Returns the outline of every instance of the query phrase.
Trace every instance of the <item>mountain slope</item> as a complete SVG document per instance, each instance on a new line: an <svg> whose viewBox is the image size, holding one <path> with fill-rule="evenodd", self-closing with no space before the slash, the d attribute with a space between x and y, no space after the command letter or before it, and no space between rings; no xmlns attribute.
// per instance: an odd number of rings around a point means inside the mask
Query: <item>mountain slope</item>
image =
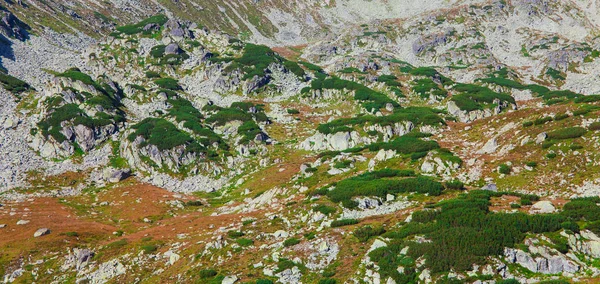
<svg viewBox="0 0 600 284"><path fill-rule="evenodd" d="M600 101L597 75L600 53L593 1L327 1L194 1L30 1L6 3L5 15L0 97L5 102L0 108L0 223L0 269L4 282L179 283L474 283L597 282L600 239L599 159Z"/></svg>

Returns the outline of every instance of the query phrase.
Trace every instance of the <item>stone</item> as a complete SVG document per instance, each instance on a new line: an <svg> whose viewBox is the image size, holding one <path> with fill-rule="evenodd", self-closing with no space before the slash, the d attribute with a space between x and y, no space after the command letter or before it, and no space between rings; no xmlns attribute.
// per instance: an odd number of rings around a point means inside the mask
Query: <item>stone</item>
<svg viewBox="0 0 600 284"><path fill-rule="evenodd" d="M476 153L479 154L491 154L495 152L498 147L498 144L496 138L494 137L487 141L483 147Z"/></svg>
<svg viewBox="0 0 600 284"><path fill-rule="evenodd" d="M498 191L498 189L496 185L496 184L491 183L489 184L488 184L483 187L482 186L482 190L494 191Z"/></svg>
<svg viewBox="0 0 600 284"><path fill-rule="evenodd" d="M20 220L15 224L20 225L24 225L29 223L31 221L27 220Z"/></svg>
<svg viewBox="0 0 600 284"><path fill-rule="evenodd" d="M50 234L50 230L47 228L42 228L38 229L34 234L34 237L39 237Z"/></svg>
<svg viewBox="0 0 600 284"><path fill-rule="evenodd" d="M276 238L287 238L289 236L288 232L281 230L279 230L275 232L274 231L273 236Z"/></svg>
<svg viewBox="0 0 600 284"><path fill-rule="evenodd" d="M8 225L5 224L0 224L0 228L4 228Z"/></svg>
<svg viewBox="0 0 600 284"><path fill-rule="evenodd" d="M221 283L224 284L234 284L236 281L237 283L238 277L234 275L229 275L231 276L227 276L224 278L223 279Z"/></svg>
<svg viewBox="0 0 600 284"><path fill-rule="evenodd" d="M541 214L552 213L556 211L555 207L553 206L552 202L548 201L539 201L532 205L532 206L529 212L531 214Z"/></svg>
<svg viewBox="0 0 600 284"><path fill-rule="evenodd" d="M165 47L165 53L166 55L173 54L180 54L182 51L177 43L171 43Z"/></svg>
<svg viewBox="0 0 600 284"><path fill-rule="evenodd" d="M82 269L84 267L91 261L95 254L95 253L88 249L78 249L77 252L76 256L77 260L76 268L78 271Z"/></svg>
<svg viewBox="0 0 600 284"><path fill-rule="evenodd" d="M131 170L129 169L118 169L111 173L108 181L112 183L116 183L121 181L125 179L130 176L131 172Z"/></svg>
<svg viewBox="0 0 600 284"><path fill-rule="evenodd" d="M540 144L546 140L547 138L547 133L545 132L543 132L541 133L536 136L536 141L535 139L536 144Z"/></svg>

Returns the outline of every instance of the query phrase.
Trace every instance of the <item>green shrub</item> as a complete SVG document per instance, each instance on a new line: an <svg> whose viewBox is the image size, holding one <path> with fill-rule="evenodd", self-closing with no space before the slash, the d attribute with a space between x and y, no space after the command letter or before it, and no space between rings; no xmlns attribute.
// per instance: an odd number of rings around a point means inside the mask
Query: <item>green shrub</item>
<svg viewBox="0 0 600 284"><path fill-rule="evenodd" d="M160 73L153 71L146 71L145 74L147 78L160 78Z"/></svg>
<svg viewBox="0 0 600 284"><path fill-rule="evenodd" d="M146 254L149 254L154 252L159 248L155 245L151 245L152 244L148 245L144 245L141 247L142 251Z"/></svg>
<svg viewBox="0 0 600 284"><path fill-rule="evenodd" d="M296 245L300 243L300 240L299 240L295 238L288 238L290 239L286 239L283 243L284 247L288 247Z"/></svg>
<svg viewBox="0 0 600 284"><path fill-rule="evenodd" d="M561 227L566 230L569 230L575 233L579 233L580 229L579 225L575 222L571 221L569 221L561 223Z"/></svg>
<svg viewBox="0 0 600 284"><path fill-rule="evenodd" d="M153 57L156 58L160 58L164 56L165 54L166 45L158 45L153 47L152 47L149 54Z"/></svg>
<svg viewBox="0 0 600 284"><path fill-rule="evenodd" d="M533 204L531 200L528 198L521 198L520 201L520 205L523 206L528 206Z"/></svg>
<svg viewBox="0 0 600 284"><path fill-rule="evenodd" d="M400 179L378 178L372 177L358 176L343 180L337 183L334 188L326 193L329 199L335 202L343 202L342 205L346 205L343 200L350 200L356 196L376 196L381 198L385 198L389 194L407 193L412 192L433 195L440 195L444 188L442 184L427 177L417 176L419 177Z"/></svg>
<svg viewBox="0 0 600 284"><path fill-rule="evenodd" d="M533 168L536 167L537 167L537 162L533 161L528 161L530 162L526 162L526 165Z"/></svg>
<svg viewBox="0 0 600 284"><path fill-rule="evenodd" d="M467 111L482 110L486 108L492 107L495 100L498 100L502 102L515 103L515 100L510 95L497 93L485 87L469 84L458 84L452 89L455 91L459 93L459 94L452 96L452 99L461 110Z"/></svg>
<svg viewBox="0 0 600 284"><path fill-rule="evenodd" d="M349 160L345 160L343 161L339 161L334 164L334 168L339 169L344 169L350 167L350 166L352 163L353 162Z"/></svg>
<svg viewBox="0 0 600 284"><path fill-rule="evenodd" d="M381 150L394 150L399 153L406 154L427 152L439 148L439 144L434 141L428 141L413 137L409 136L402 136L388 142L373 143L367 146L368 150L375 152Z"/></svg>
<svg viewBox="0 0 600 284"><path fill-rule="evenodd" d="M533 125L533 122L531 121L526 121L522 123L523 127L529 127Z"/></svg>
<svg viewBox="0 0 600 284"><path fill-rule="evenodd" d="M243 232L239 231L228 231L227 233L230 238L237 238L241 237L245 235Z"/></svg>
<svg viewBox="0 0 600 284"><path fill-rule="evenodd" d="M520 205L516 203L511 203L510 206L510 208L515 209L521 208L521 205Z"/></svg>
<svg viewBox="0 0 600 284"><path fill-rule="evenodd" d="M127 245L128 243L127 239L122 239L113 242L106 245L106 247L112 249L117 248L121 248Z"/></svg>
<svg viewBox="0 0 600 284"><path fill-rule="evenodd" d="M596 131L600 130L600 122L594 122L592 123L588 126L588 128L589 130Z"/></svg>
<svg viewBox="0 0 600 284"><path fill-rule="evenodd" d="M18 94L27 91L31 89L30 85L24 81L10 75L0 72L0 84L8 91L14 94Z"/></svg>
<svg viewBox="0 0 600 284"><path fill-rule="evenodd" d="M260 279L256 281L256 284L273 284L275 283L271 280L267 279Z"/></svg>
<svg viewBox="0 0 600 284"><path fill-rule="evenodd" d="M600 207L596 206L597 200L581 198L582 199L574 199L564 205L561 214L566 217L570 219L575 221L584 220L592 222L600 220Z"/></svg>
<svg viewBox="0 0 600 284"><path fill-rule="evenodd" d="M514 279L507 279L503 280L500 280L496 281L496 284L520 284L520 282L518 280Z"/></svg>
<svg viewBox="0 0 600 284"><path fill-rule="evenodd" d="M463 190L464 188L464 183L459 180L454 180L446 182L445 183L445 188L451 190Z"/></svg>
<svg viewBox="0 0 600 284"><path fill-rule="evenodd" d="M153 81L159 86L159 87L164 89L176 91L181 89L181 87L178 82L178 81L172 78L160 78Z"/></svg>
<svg viewBox="0 0 600 284"><path fill-rule="evenodd" d="M429 78L422 79L418 79L413 81L412 90L422 98L427 100L430 96L439 97L446 97L448 93L447 91L439 87L439 85Z"/></svg>
<svg viewBox="0 0 600 284"><path fill-rule="evenodd" d="M316 238L316 234L314 232L310 232L305 234L304 233L304 237L308 240L311 240L315 238Z"/></svg>
<svg viewBox="0 0 600 284"><path fill-rule="evenodd" d="M335 284L338 282L334 279L328 278L326 279L320 279L318 283L319 284Z"/></svg>
<svg viewBox="0 0 600 284"><path fill-rule="evenodd" d="M311 209L316 212L320 212L326 215L329 215L334 213L337 211L336 208L322 204L320 204L316 206Z"/></svg>
<svg viewBox="0 0 600 284"><path fill-rule="evenodd" d="M527 232L536 233L555 232L561 229L561 224L566 218L558 214L532 215L521 213L495 213L489 211L491 196L501 196L503 193L475 190L456 198L442 201L435 205L440 212L435 214L428 213L427 218L421 218L425 223L410 222L396 230L386 233L384 237L392 238L387 247L378 248L369 254L371 258L380 268L381 277L401 278L394 270L399 266L400 259L395 259L403 248L408 245L408 261L425 257L425 266L435 273L446 271L464 271L472 269L473 264L483 264L492 256L502 255L505 247L513 247L524 240ZM418 243L411 240L414 235L425 236L430 242Z"/></svg>
<svg viewBox="0 0 600 284"><path fill-rule="evenodd" d="M241 246L244 247L252 246L254 243L254 241L250 239L242 238L238 238L237 240L236 238L236 243Z"/></svg>
<svg viewBox="0 0 600 284"><path fill-rule="evenodd" d="M295 109L287 109L287 113L290 114L299 114L300 112L299 110Z"/></svg>
<svg viewBox="0 0 600 284"><path fill-rule="evenodd" d="M444 125L444 120L439 116L439 112L431 108L425 107L409 107L405 108L396 108L393 114L386 116L378 116L366 115L350 118L340 118L324 124L318 125L317 130L324 134L330 134L340 132L347 132L352 131L352 126L371 124L375 124L384 126L388 125L392 125L398 122L409 121L416 125Z"/></svg>
<svg viewBox="0 0 600 284"><path fill-rule="evenodd" d="M132 127L135 131L127 137L132 143L138 136L142 136L146 141L141 144L140 147L144 147L148 144L155 145L160 151L171 149L178 146L187 145L191 145L195 143L193 139L187 134L179 130L170 122L161 118L147 118ZM190 148L197 149L197 147L192 147Z"/></svg>
<svg viewBox="0 0 600 284"><path fill-rule="evenodd" d="M498 172L501 174L506 174L506 175L510 174L511 170L511 167L505 164L500 164L498 168Z"/></svg>
<svg viewBox="0 0 600 284"><path fill-rule="evenodd" d="M556 153L552 152L553 153L548 153L546 156L546 158L550 159L554 159L557 155Z"/></svg>
<svg viewBox="0 0 600 284"><path fill-rule="evenodd" d="M600 236L600 222L599 222L595 221L597 222L592 222L586 225L585 228L586 229L590 231L599 236Z"/></svg>
<svg viewBox="0 0 600 284"><path fill-rule="evenodd" d="M137 34L138 33L149 34L153 31L144 31L143 29L146 25L151 24L156 24L160 26L164 25L168 20L168 18L164 15L157 15L146 19L140 22L135 24L118 27L116 29L118 32L123 33L129 35Z"/></svg>
<svg viewBox="0 0 600 284"><path fill-rule="evenodd" d="M533 124L536 125L540 125L544 124L553 120L552 117L547 116L545 117L539 118L534 120Z"/></svg>
<svg viewBox="0 0 600 284"><path fill-rule="evenodd" d="M360 241L362 242L366 242L372 237L378 236L384 233L385 233L385 229L381 226L380 225L376 226L366 225L359 228L355 229L353 233L356 238Z"/></svg>
<svg viewBox="0 0 600 284"><path fill-rule="evenodd" d="M216 270L212 269L204 269L199 271L199 277L203 279L215 277L218 273Z"/></svg>
<svg viewBox="0 0 600 284"><path fill-rule="evenodd" d="M558 121L563 120L570 117L569 116L569 115L565 113L561 114L557 114L554 118L555 121Z"/></svg>
<svg viewBox="0 0 600 284"><path fill-rule="evenodd" d="M202 206L205 204L200 200L191 200L187 202L186 201L185 206Z"/></svg>
<svg viewBox="0 0 600 284"><path fill-rule="evenodd" d="M338 227L351 225L358 224L359 222L358 220L354 219L343 219L339 220L336 220L331 223L331 227Z"/></svg>
<svg viewBox="0 0 600 284"><path fill-rule="evenodd" d="M587 131L585 128L581 127L567 127L569 128L565 128L552 131L547 134L549 139L558 139L556 140L568 139L577 138L583 136Z"/></svg>

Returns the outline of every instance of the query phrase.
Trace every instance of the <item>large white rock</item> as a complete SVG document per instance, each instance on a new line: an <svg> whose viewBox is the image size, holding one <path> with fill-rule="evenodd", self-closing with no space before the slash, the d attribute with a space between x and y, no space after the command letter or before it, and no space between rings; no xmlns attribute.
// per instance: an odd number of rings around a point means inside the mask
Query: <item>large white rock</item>
<svg viewBox="0 0 600 284"><path fill-rule="evenodd" d="M50 230L47 228L42 228L38 229L34 234L34 237L38 237L43 236L49 234L50 234Z"/></svg>
<svg viewBox="0 0 600 284"><path fill-rule="evenodd" d="M532 214L539 214L552 213L556 211L555 207L553 205L550 201L539 201L532 205L532 206L529 212Z"/></svg>

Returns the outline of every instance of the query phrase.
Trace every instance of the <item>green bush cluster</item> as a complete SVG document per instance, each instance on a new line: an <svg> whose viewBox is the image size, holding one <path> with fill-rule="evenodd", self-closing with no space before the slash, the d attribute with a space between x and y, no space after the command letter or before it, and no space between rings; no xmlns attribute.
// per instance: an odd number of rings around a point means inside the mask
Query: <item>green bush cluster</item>
<svg viewBox="0 0 600 284"><path fill-rule="evenodd" d="M244 73L243 80L251 79L256 76L261 77L265 77L269 66L274 63L282 64L285 68L302 79L305 75L304 70L295 62L289 61L279 55L265 45L257 45L248 43L244 46L244 50L242 56L238 58L223 58L216 56L211 57L210 60L214 62L229 62L231 63L226 70L241 69Z"/></svg>
<svg viewBox="0 0 600 284"><path fill-rule="evenodd" d="M83 125L90 128L95 128L124 121L123 117L118 115L114 116L109 115L103 112L97 112L95 117L89 117L75 104L65 104L58 107L52 107L49 114L41 121L37 125L44 137L52 137L59 143L64 142L67 138L61 133L62 129L62 122L67 121L71 121L73 125Z"/></svg>
<svg viewBox="0 0 600 284"><path fill-rule="evenodd" d="M250 239L244 238L238 238L237 240L236 238L236 243L241 246L244 247L252 246L254 243L254 241Z"/></svg>
<svg viewBox="0 0 600 284"><path fill-rule="evenodd" d="M365 225L354 230L353 235L361 242L367 242L370 238L378 236L384 233L385 233L385 230L382 226L378 225L374 226L370 225Z"/></svg>
<svg viewBox="0 0 600 284"><path fill-rule="evenodd" d="M398 79L396 76L392 75L382 75L378 77L377 80L379 82L385 83L387 86L392 87L401 87L401 84L396 80Z"/></svg>
<svg viewBox="0 0 600 284"><path fill-rule="evenodd" d="M27 91L31 89L30 85L24 81L12 76L2 72L0 72L0 84L8 91L14 94L18 94Z"/></svg>
<svg viewBox="0 0 600 284"><path fill-rule="evenodd" d="M131 127L135 131L128 136L129 141L133 142L138 136L144 137L145 141L139 145L143 147L149 144L154 145L160 150L168 150L178 146L186 145L187 152L201 153L206 149L195 142L190 135L180 130L170 122L162 118L153 118L149 117L134 125Z"/></svg>
<svg viewBox="0 0 600 284"><path fill-rule="evenodd" d="M288 238L290 239L286 239L283 243L284 247L288 247L296 245L300 243L300 240L299 240L295 238Z"/></svg>
<svg viewBox="0 0 600 284"><path fill-rule="evenodd" d="M494 101L497 100L504 102L515 103L514 98L509 95L501 93L497 93L486 87L470 84L457 84L452 89L460 94L452 96L452 99L461 110L469 111L480 110L494 106Z"/></svg>
<svg viewBox="0 0 600 284"><path fill-rule="evenodd" d="M511 167L505 164L500 164L498 168L498 172L501 174L503 174L507 175L511 173Z"/></svg>
<svg viewBox="0 0 600 284"><path fill-rule="evenodd" d="M131 35L141 33L145 34L149 34L153 31L144 31L143 29L146 25L151 24L156 24L160 26L164 25L169 19L164 15L156 15L135 24L122 26L116 28L117 31L124 34Z"/></svg>
<svg viewBox="0 0 600 284"><path fill-rule="evenodd" d="M421 153L429 151L440 148L439 144L435 141L431 140L424 140L414 137L405 135L397 138L388 142L384 142L374 143L367 146L370 151L389 150L394 150L400 153L404 154Z"/></svg>
<svg viewBox="0 0 600 284"><path fill-rule="evenodd" d="M547 134L549 139L563 140L564 139L571 139L580 137L586 134L587 130L585 128L581 127L568 127L566 128L560 129L552 131Z"/></svg>
<svg viewBox="0 0 600 284"><path fill-rule="evenodd" d="M427 100L430 96L441 97L446 97L448 93L447 91L439 87L439 85L429 78L418 79L413 81L412 90L422 98Z"/></svg>
<svg viewBox="0 0 600 284"><path fill-rule="evenodd" d="M585 221L594 222L600 220L600 207L596 204L600 202L600 198L596 197L592 197L590 198L582 198L574 199L564 205L561 214L566 217L574 221Z"/></svg>
<svg viewBox="0 0 600 284"><path fill-rule="evenodd" d="M444 125L445 123L443 119L439 116L439 111L426 107L408 107L406 108L397 108L392 115L383 116L363 115L351 118L340 118L324 124L320 124L317 128L318 131L324 134L329 134L346 131L352 131L354 126L362 126L368 124L387 126L400 122L410 121L417 126L422 125Z"/></svg>
<svg viewBox="0 0 600 284"><path fill-rule="evenodd" d="M336 90L346 90L355 92L354 99L361 101L363 101L363 106L369 111L375 111L385 107L388 103L393 105L395 107L399 107L399 104L391 99L383 93L377 92L359 83L338 78L334 76L330 77L320 73L316 73L321 74L311 81L311 86L302 90L302 93L306 93L311 90L333 89Z"/></svg>
<svg viewBox="0 0 600 284"><path fill-rule="evenodd" d="M494 213L489 211L491 197L506 194L495 192L474 190L455 199L443 201L435 205L439 209L422 215L420 223L411 222L394 231L389 232L383 235L393 239L387 247L378 248L370 253L370 258L381 267L380 273L393 278L398 281L404 277L409 277L411 272L403 274L398 273L396 269L401 262L407 263L408 268L414 268L414 261L410 261L424 256L426 260L425 265L434 273L453 270L458 271L465 271L471 269L473 264L483 264L489 256L501 255L505 247L513 247L524 240L527 233L537 233L554 232L560 230L566 218L558 214L527 215L522 213ZM432 242L419 243L404 239L416 235L423 235ZM400 255L399 251L409 245L408 256Z"/></svg>
<svg viewBox="0 0 600 284"><path fill-rule="evenodd" d="M181 90L181 87L176 79L170 78L162 78L154 80L154 83L158 85L160 88L174 91Z"/></svg>
<svg viewBox="0 0 600 284"><path fill-rule="evenodd" d="M320 204L312 208L313 211L323 213L321 214L329 215L334 213L338 210L336 208L322 204Z"/></svg>
<svg viewBox="0 0 600 284"><path fill-rule="evenodd" d="M596 98L581 95L568 90L558 90L552 91L546 87L535 84L525 85L510 79L503 77L493 77L478 79L479 82L494 84L499 86L511 88L521 90L529 90L533 93L540 97L550 104L559 102L563 102L571 100L575 100L577 102L592 102L596 100L596 99L600 100L600 97Z"/></svg>
<svg viewBox="0 0 600 284"><path fill-rule="evenodd" d="M363 196L376 196L381 198L385 198L389 194L407 193L412 192L433 195L440 195L444 188L442 184L430 178L421 176L406 178L393 178L389 177L381 178L374 176L356 176L337 182L332 190L325 192L321 192L326 194L328 198L334 202L342 202L342 206L349 207L352 197Z"/></svg>
<svg viewBox="0 0 600 284"><path fill-rule="evenodd" d="M222 108L217 106L213 106L209 105L205 106L203 110L212 112L216 112L204 121L207 123L222 126L231 121L240 121L245 122L253 119L259 122L269 122L268 118L264 112L263 105L244 102L238 102L233 104L228 108ZM256 111L251 111L252 108Z"/></svg>
<svg viewBox="0 0 600 284"><path fill-rule="evenodd" d="M215 277L218 273L216 270L212 269L202 269L204 270L200 270L198 274L199 274L199 277L203 279Z"/></svg>
<svg viewBox="0 0 600 284"><path fill-rule="evenodd" d="M342 219L338 220L332 221L331 225L332 229L334 227L340 227L345 226L354 225L359 223L359 221L355 219Z"/></svg>

